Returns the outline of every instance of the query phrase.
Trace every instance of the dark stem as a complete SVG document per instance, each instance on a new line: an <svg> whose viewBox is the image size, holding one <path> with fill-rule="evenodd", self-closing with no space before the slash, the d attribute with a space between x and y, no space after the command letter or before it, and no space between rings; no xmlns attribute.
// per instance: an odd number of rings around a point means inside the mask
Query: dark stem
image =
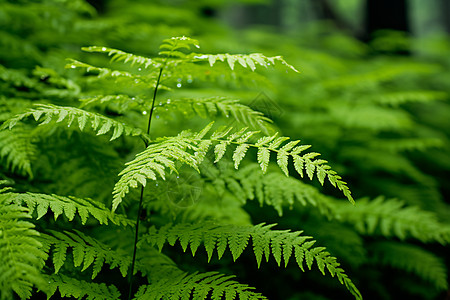
<svg viewBox="0 0 450 300"><path fill-rule="evenodd" d="M138 238L139 226L141 217L144 192L144 186L141 186L140 198L137 216L136 221L133 254L131 265L131 270L129 276L129 291L128 300L131 300L134 274L134 270L136 258ZM151 123L157 92L161 77L164 66L164 64L160 69L160 70L155 87L150 111L149 116L147 130L147 136L150 132ZM145 146L147 149L148 145L148 141L144 140Z"/></svg>

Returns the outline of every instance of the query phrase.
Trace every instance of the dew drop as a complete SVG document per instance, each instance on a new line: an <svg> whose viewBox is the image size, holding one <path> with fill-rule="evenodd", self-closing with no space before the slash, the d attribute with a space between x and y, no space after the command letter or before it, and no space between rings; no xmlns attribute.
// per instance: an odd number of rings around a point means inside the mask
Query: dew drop
<svg viewBox="0 0 450 300"><path fill-rule="evenodd" d="M106 48L104 47L102 47L102 51L106 51Z"/></svg>
<svg viewBox="0 0 450 300"><path fill-rule="evenodd" d="M138 71L141 71L142 69L143 68L138 68Z"/></svg>
<svg viewBox="0 0 450 300"><path fill-rule="evenodd" d="M182 86L181 82L180 84L179 82L177 85L178 88L181 88Z"/></svg>
<svg viewBox="0 0 450 300"><path fill-rule="evenodd" d="M147 114L147 111L143 111L142 114L145 115Z"/></svg>
<svg viewBox="0 0 450 300"><path fill-rule="evenodd" d="M156 115L156 118L159 119L161 117L158 115Z"/></svg>
<svg viewBox="0 0 450 300"><path fill-rule="evenodd" d="M134 101L134 100L137 98L133 97L130 99Z"/></svg>
<svg viewBox="0 0 450 300"><path fill-rule="evenodd" d="M167 104L170 104L171 103L171 99L167 99Z"/></svg>
<svg viewBox="0 0 450 300"><path fill-rule="evenodd" d="M73 65L71 65L70 68L74 68L73 69L77 67Z"/></svg>
<svg viewBox="0 0 450 300"><path fill-rule="evenodd" d="M200 48L200 46L199 45L195 45L196 48Z"/></svg>
<svg viewBox="0 0 450 300"><path fill-rule="evenodd" d="M140 80L136 79L134 81L136 84L140 82L138 81Z"/></svg>
<svg viewBox="0 0 450 300"><path fill-rule="evenodd" d="M192 83L194 81L192 79L188 79L187 81L188 83Z"/></svg>
<svg viewBox="0 0 450 300"><path fill-rule="evenodd" d="M158 183L156 183L155 186L158 186Z"/></svg>
<svg viewBox="0 0 450 300"><path fill-rule="evenodd" d="M181 82L182 80L183 79L179 78L178 77L177 82Z"/></svg>

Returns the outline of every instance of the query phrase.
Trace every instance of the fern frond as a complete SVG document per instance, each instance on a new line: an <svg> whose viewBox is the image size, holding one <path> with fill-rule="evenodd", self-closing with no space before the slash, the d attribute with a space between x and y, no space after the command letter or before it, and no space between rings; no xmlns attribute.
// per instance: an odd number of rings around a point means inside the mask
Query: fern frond
<svg viewBox="0 0 450 300"><path fill-rule="evenodd" d="M116 225L129 226L134 226L134 221L128 219L124 216L120 214L114 214L102 204L91 199L84 199L71 196L67 197L63 196L43 194L33 193L5 193L0 195L0 200L5 203L19 205L25 205L30 211L31 215L35 210L37 214L37 219L41 218L49 212L49 208L53 213L55 221L60 215L64 214L70 222L72 221L77 214L80 216L82 224L85 224L90 216L96 219L101 224L108 224L109 221Z"/></svg>
<svg viewBox="0 0 450 300"><path fill-rule="evenodd" d="M151 245L156 245L161 250L166 242L173 246L178 240L185 252L189 246L193 256L203 243L208 256L208 262L211 258L215 249L220 259L228 247L234 260L238 258L248 246L251 237L253 250L258 265L259 267L264 256L267 262L271 254L279 266L284 260L284 266L288 264L290 257L294 255L297 263L301 270L304 271L304 262L310 271L315 260L319 269L324 276L326 270L334 277L335 275L357 299L362 299L358 290L342 269L336 259L326 252L324 247L313 247L315 241L307 236L301 236L301 232L291 232L287 230L270 230L276 225L266 225L262 224L253 226L219 225L209 222L193 224L165 225L158 230L154 227L150 228L149 233L144 236L141 243L146 242Z"/></svg>
<svg viewBox="0 0 450 300"><path fill-rule="evenodd" d="M165 39L159 47L161 51L158 54L163 56L184 59L187 55L179 50L185 49L190 50L192 46L199 48L199 43L197 40L184 36L181 37L173 37L169 39Z"/></svg>
<svg viewBox="0 0 450 300"><path fill-rule="evenodd" d="M306 184L299 180L285 176L277 172L270 172L266 174L256 172L258 168L258 164L249 164L235 173L235 177L242 188L242 194L239 190L239 194L230 187L229 190L233 192L236 198L242 199L244 194L250 200L256 199L262 207L263 204L273 206L281 217L283 214L283 207L292 207L296 202L304 206L310 205L318 208L319 212L330 218L335 217L332 203L328 197L323 195L315 188L310 185ZM225 182L227 186L231 186L229 182ZM216 179L221 181L221 178Z"/></svg>
<svg viewBox="0 0 450 300"><path fill-rule="evenodd" d="M24 220L32 217L26 208L15 205L9 205L0 198L0 299L5 300L14 299L13 293L15 293L22 299L28 299L32 294L33 285L42 290L46 290L46 283L40 273L40 271L44 265L45 253L42 249L42 244L38 241L39 234L34 228L33 224Z"/></svg>
<svg viewBox="0 0 450 300"><path fill-rule="evenodd" d="M92 280L96 277L101 270L104 264L108 264L111 269L118 267L123 277L125 277L131 262L131 258L117 251L113 251L110 247L76 230L72 232L67 231L61 232L51 230L48 234L41 234L40 241L48 253L52 248L52 260L55 270L55 274L57 274L66 261L68 250L72 251L74 267L82 267L81 272L92 266Z"/></svg>
<svg viewBox="0 0 450 300"><path fill-rule="evenodd" d="M287 206L291 209L297 203L303 206L310 206L317 207L320 213L331 219L335 217L333 202L326 196L322 194L315 188L296 179L283 175L275 170L270 171L266 174L259 173L260 166L255 163L250 163L236 171L229 170L224 168L218 170L209 165L207 169L202 166L202 172L211 183L211 187L217 192L219 198L223 197L228 191L234 199L244 204L249 200L257 200L261 206L266 205L272 206L278 213L281 218L283 211Z"/></svg>
<svg viewBox="0 0 450 300"><path fill-rule="evenodd" d="M393 199L385 200L383 196L372 200L366 199L358 200L358 205L349 209L344 205L337 202L335 206L336 211L340 216L341 220L354 226L356 230L362 234L373 235L381 235L385 237L397 237L403 240L409 238L414 238L424 242L438 242L444 245L450 243L450 226L440 223L434 213L422 210L417 207L411 206L405 206L403 202Z"/></svg>
<svg viewBox="0 0 450 300"><path fill-rule="evenodd" d="M128 84L135 86L141 85L146 88L155 88L157 72L156 71L149 74L135 74L130 72L110 69L110 68L101 67L97 67L83 62L71 59L66 66L66 68L74 69L79 68L86 69L87 72L91 72L96 73L98 78L110 78L116 80L116 81L121 80ZM162 84L157 87L160 89L170 90L170 88Z"/></svg>
<svg viewBox="0 0 450 300"><path fill-rule="evenodd" d="M247 142L256 132L249 131L245 128L230 134L232 128L221 128L211 134L209 138L203 137L212 129L212 123L196 134L184 132L177 136L158 140L141 153L137 154L135 159L127 163L127 167L119 174L120 178L113 189L113 211L118 207L124 196L128 193L130 188L137 188L139 183L145 187L147 179L156 180L156 175L165 180L165 169L168 168L176 172L175 160L188 165L196 170L210 148L214 143L215 162L220 161L231 144L237 145L234 152L233 159L238 167L241 160L245 155L248 148L252 147L258 149L257 159L264 174L267 170L271 151L277 154L277 163L287 176L289 175L287 167L289 158L293 159L295 171L303 177L304 170L311 181L315 173L321 185L326 178L335 187L342 191L349 201L354 203L350 190L340 176L327 165L327 161L320 159L314 159L321 154L313 152L307 153L301 156L300 153L310 147L309 145L296 145L301 141L291 141L281 146L288 138L284 137L270 136L263 136L254 143Z"/></svg>
<svg viewBox="0 0 450 300"><path fill-rule="evenodd" d="M185 114L195 114L203 118L210 117L215 117L220 114L227 118L231 118L244 125L254 129L259 129L267 135L272 128L270 124L273 121L266 117L265 117L263 113L256 111L245 105L239 103L239 100L225 98L223 97L211 97L207 98L193 98L171 99L159 104L161 105L155 107L155 111L164 111L164 109L174 110L173 109L181 111Z"/></svg>
<svg viewBox="0 0 450 300"><path fill-rule="evenodd" d="M433 284L435 288L442 291L448 289L447 275L445 263L435 255L417 246L403 243L383 241L385 242L377 242L370 245L371 254L370 262L378 266L380 265L387 266L406 271L414 274L420 278Z"/></svg>
<svg viewBox="0 0 450 300"><path fill-rule="evenodd" d="M227 63L231 70L234 70L235 64L238 63L244 68L249 68L253 71L255 71L257 65L263 66L266 68L271 65L275 65L275 62L278 62L295 72L299 72L293 66L289 64L280 56L268 57L260 53L244 54L206 54L192 53L189 57L194 61L207 61L211 67L219 61Z"/></svg>
<svg viewBox="0 0 450 300"><path fill-rule="evenodd" d="M210 299L214 300L229 299L244 299L251 300L268 299L259 293L252 291L253 288L245 284L239 283L231 279L235 276L227 276L216 272L196 273L191 274L183 274L176 276L163 279L147 286L141 286L135 296L134 300L141 300L164 299L169 295L169 299L175 300L178 299Z"/></svg>
<svg viewBox="0 0 450 300"><path fill-rule="evenodd" d="M110 141L116 139L122 135L143 136L142 130L134 128L112 119L99 114L72 107L66 107L47 104L39 104L36 109L31 109L24 113L18 115L4 123L0 128L0 130L8 128L11 129L20 121L31 116L37 121L43 118L40 125L48 124L52 121L59 123L65 121L68 127L72 126L75 120L77 121L80 131L83 131L89 123L93 130L97 132L97 135L105 134L113 130L113 131Z"/></svg>
<svg viewBox="0 0 450 300"><path fill-rule="evenodd" d="M61 297L73 297L77 299L96 300L103 300L120 299L121 294L117 288L113 285L107 285L103 283L86 282L86 281L73 278L60 274L56 274L52 275L45 275L44 278L48 283L49 289L46 293L48 299L55 295L58 290Z"/></svg>
<svg viewBox="0 0 450 300"><path fill-rule="evenodd" d="M125 63L129 63L133 66L134 65L141 66L147 69L147 68L151 67L153 68L157 68L161 67L161 62L145 57L122 51L121 50L98 46L92 46L88 47L82 47L81 49L86 52L90 52L107 53L107 55L111 57L111 62L117 61L118 62L122 61Z"/></svg>
<svg viewBox="0 0 450 300"><path fill-rule="evenodd" d="M120 94L115 95L99 95L92 97L80 99L82 104L80 106L81 108L93 106L99 106L111 104L118 108L118 112L121 113L125 112L132 108L138 107L143 109L146 101L147 100L145 96L134 96L132 97L128 95Z"/></svg>
<svg viewBox="0 0 450 300"><path fill-rule="evenodd" d="M31 168L31 163L35 157L37 150L35 145L31 142L33 137L30 131L18 126L10 131L0 131L0 157L6 160L6 164L10 169L12 171L23 175L27 174L31 178L33 178L33 174Z"/></svg>

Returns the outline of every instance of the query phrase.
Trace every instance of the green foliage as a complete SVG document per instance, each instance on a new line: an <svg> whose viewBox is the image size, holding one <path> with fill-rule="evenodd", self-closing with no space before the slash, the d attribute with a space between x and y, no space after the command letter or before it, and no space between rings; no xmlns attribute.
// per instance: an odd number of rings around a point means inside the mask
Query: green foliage
<svg viewBox="0 0 450 300"><path fill-rule="evenodd" d="M348 210L345 206L341 205L337 206L337 213L343 222L348 222L354 226L356 230L362 234L375 235L381 235L385 237L396 237L402 240L412 237L423 242L438 242L446 246L450 241L450 227L446 224L440 223L434 213L424 211L414 206L405 207L404 203L394 199L386 200L381 197L369 201L365 199L358 200L358 206L353 210Z"/></svg>
<svg viewBox="0 0 450 300"><path fill-rule="evenodd" d="M450 169L448 122L450 85L444 79L448 77L448 41L442 40L439 49L431 45L418 56L367 55L397 43L387 36L368 46L318 24L313 34L306 27L291 36L250 29L233 34L210 19L201 18L205 6L214 10L229 4L225 1L181 1L175 7L165 2L109 0L94 3L100 14L85 1L0 1L0 79L0 299L41 299L45 294L48 298L107 299L142 299L335 299L360 298L398 299L409 295L434 300L447 289L447 267L442 257L450 240L447 173ZM353 205L341 200L342 194L353 204L352 194L362 198ZM134 233L139 240L136 259L133 254ZM74 58L63 68L66 57ZM318 151L331 162L318 158ZM272 230L275 223L285 230ZM281 51L287 57L272 56ZM293 65L301 67L301 77ZM102 46L81 47L89 43Z"/></svg>
<svg viewBox="0 0 450 300"><path fill-rule="evenodd" d="M253 292L251 288L244 284L242 284L230 279L234 276L227 276L213 272L207 273L196 273L188 275L184 274L160 280L153 284L146 286L141 286L134 299L138 300L153 299L159 299L168 297L168 299L180 299L192 297L195 299L212 299L216 300L223 299L233 299L237 297L250 300L267 299L259 293Z"/></svg>
<svg viewBox="0 0 450 300"><path fill-rule="evenodd" d="M378 243L371 245L372 252L371 263L390 267L410 272L423 279L433 284L437 290L446 290L448 287L446 268L442 260L438 259L435 255L419 247L395 242L378 242Z"/></svg>
<svg viewBox="0 0 450 300"><path fill-rule="evenodd" d="M45 253L39 240L39 232L35 229L35 225L26 219L32 219L26 208L14 204L12 205L0 200L0 261L1 265L0 269L1 273L0 278L0 299L11 299L15 293L23 299L31 298L33 286L45 290L46 288L46 281L41 277L40 271L44 265Z"/></svg>
<svg viewBox="0 0 450 300"><path fill-rule="evenodd" d="M168 224L158 230L153 227L150 230L149 234L143 237L147 242L157 246L161 250L166 242L173 246L179 240L184 252L189 246L193 256L197 251L199 246L203 243L208 255L208 260L211 260L214 250L217 250L217 254L220 260L228 245L234 261L239 257L248 245L249 240L251 236L253 251L259 267L264 256L267 262L271 253L279 267L283 259L285 267L287 265L291 256L294 255L299 268L304 272L304 262L310 271L314 262L315 261L322 274L325 275L325 268L332 276L336 276L341 283L345 285L350 292L354 295L356 299L362 299L359 292L340 266L336 259L326 252L324 247L313 247L315 240L306 241L312 237L300 236L301 232L278 231L270 230L274 225L266 225L262 224L250 227L246 226L229 226L210 223L185 224L181 223L174 226Z"/></svg>
<svg viewBox="0 0 450 300"><path fill-rule="evenodd" d="M61 297L73 297L79 299L105 300L110 299L120 299L120 293L116 287L112 285L107 285L103 283L97 284L99 283L87 282L83 280L79 280L59 274L55 275L45 276L45 278L48 282L50 289L46 294L49 299L58 291Z"/></svg>
<svg viewBox="0 0 450 300"><path fill-rule="evenodd" d="M18 115L4 123L0 129L8 128L11 129L20 121L32 115L36 121L39 121L42 116L44 118L40 125L49 124L52 120L57 123L65 121L68 128L72 125L74 120L77 120L80 131L83 131L88 123L90 123L93 130L97 131L97 135L105 134L113 130L113 133L111 137L111 141L118 138L123 134L137 136L142 134L141 130L139 129L128 126L99 114L89 112L79 109L71 107L60 107L53 105L45 104L40 104L37 109L32 109L25 113Z"/></svg>
<svg viewBox="0 0 450 300"><path fill-rule="evenodd" d="M74 232L64 232L50 231L50 235L43 235L40 239L47 251L52 247L52 259L56 275L60 270L66 260L67 250L72 249L74 267L81 267L82 265L81 271L88 269L92 264L92 280L96 277L105 263L109 265L111 269L119 267L121 274L125 277L130 264L130 258L124 254L115 252L109 247L89 237L78 231Z"/></svg>
<svg viewBox="0 0 450 300"><path fill-rule="evenodd" d="M36 219L39 220L51 211L53 214L55 222L60 215L64 214L68 221L72 221L76 215L79 215L82 224L86 224L87 220L91 216L101 224L107 225L109 221L117 225L134 225L133 221L129 220L124 216L119 214L113 214L106 208L104 204L100 202L96 202L91 199L84 199L71 196L67 197L54 195L31 193L6 193L0 195L0 199L5 203L9 204L22 205L26 206L31 214L36 211Z"/></svg>
<svg viewBox="0 0 450 300"><path fill-rule="evenodd" d="M271 152L276 153L277 163L286 176L289 176L288 167L288 159L292 158L295 170L303 178L304 170L311 181L315 173L319 181L323 185L325 178L335 187L341 190L351 203L355 203L346 184L342 181L340 176L327 165L327 161L314 158L321 154L311 152L303 155L299 154L310 147L310 145L296 145L301 141L291 141L281 146L281 144L290 138L273 136L262 136L253 143L248 142L257 132L249 131L245 128L231 134L233 128L220 128L212 133L208 138L203 137L211 130L211 123L198 133L181 132L177 137L163 139L156 143L151 145L145 150L137 155L135 159L127 163L127 167L119 174L120 178L114 189L113 210L115 210L122 201L123 197L128 193L130 187L136 188L138 183L145 187L147 179L156 180L156 173L165 180L165 169L168 168L173 171L177 172L175 168L175 161L188 165L197 170L202 162L210 147L214 145L215 163L222 159L228 147L232 144L237 145L232 156L236 170L250 147L257 149L257 160L263 173L267 171Z"/></svg>

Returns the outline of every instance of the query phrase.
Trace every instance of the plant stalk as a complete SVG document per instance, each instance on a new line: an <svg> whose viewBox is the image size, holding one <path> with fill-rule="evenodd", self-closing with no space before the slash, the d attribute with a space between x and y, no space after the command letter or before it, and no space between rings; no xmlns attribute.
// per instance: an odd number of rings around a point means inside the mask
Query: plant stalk
<svg viewBox="0 0 450 300"><path fill-rule="evenodd" d="M128 300L131 300L135 265L137 249L139 226L141 217L144 192L144 186L141 186L140 198L137 216L136 220L135 231L135 235L133 253L131 265L131 270L129 274L129 291ZM149 114L147 130L147 136L150 132L151 124L157 92L159 85L163 69L165 65L163 65L160 69L158 77L156 83L153 96L151 107ZM148 141L144 140L145 146L147 149L148 145Z"/></svg>

